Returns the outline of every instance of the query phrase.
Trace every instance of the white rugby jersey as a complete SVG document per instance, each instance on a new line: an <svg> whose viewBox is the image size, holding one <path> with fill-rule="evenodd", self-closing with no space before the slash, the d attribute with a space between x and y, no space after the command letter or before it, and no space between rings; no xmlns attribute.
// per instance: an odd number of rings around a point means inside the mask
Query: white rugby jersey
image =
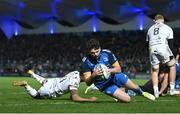
<svg viewBox="0 0 180 114"><path fill-rule="evenodd" d="M168 41L166 40L171 39L173 39L173 30L167 25L163 23L159 24L160 23L155 23L157 24L152 25L149 29L147 33L146 41L149 41L149 47L157 45L168 45Z"/></svg>
<svg viewBox="0 0 180 114"><path fill-rule="evenodd" d="M47 82L43 84L43 86L39 89L38 93L39 92L41 96L56 97L56 95L61 95L66 93L69 92L69 91L74 89L77 90L79 86L80 82L80 75L78 71L74 71L67 74L67 75L61 78L53 78L47 79Z"/></svg>
<svg viewBox="0 0 180 114"><path fill-rule="evenodd" d="M75 72L71 72L64 77L62 78L58 78L56 79L56 83L54 83L54 87L55 91L59 94L64 94L68 92L70 91L68 90L73 90L73 89L77 90L79 86L80 82L80 76L78 71L73 71Z"/></svg>

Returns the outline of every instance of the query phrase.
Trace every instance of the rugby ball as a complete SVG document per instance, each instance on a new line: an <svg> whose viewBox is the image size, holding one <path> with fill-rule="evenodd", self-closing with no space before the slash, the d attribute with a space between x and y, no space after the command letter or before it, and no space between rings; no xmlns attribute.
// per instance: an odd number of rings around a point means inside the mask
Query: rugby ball
<svg viewBox="0 0 180 114"><path fill-rule="evenodd" d="M101 70L102 68L103 74L101 76L102 79L108 79L110 75L110 72L108 72L108 67L106 65L102 64L99 64L95 65L94 69L100 68Z"/></svg>

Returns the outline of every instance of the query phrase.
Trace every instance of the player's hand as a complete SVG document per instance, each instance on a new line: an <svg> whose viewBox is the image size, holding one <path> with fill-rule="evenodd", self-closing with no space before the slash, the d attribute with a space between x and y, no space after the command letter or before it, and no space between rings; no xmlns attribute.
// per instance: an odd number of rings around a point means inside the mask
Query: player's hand
<svg viewBox="0 0 180 114"><path fill-rule="evenodd" d="M96 68L93 73L94 76L99 76L103 74L103 72L102 68Z"/></svg>
<svg viewBox="0 0 180 114"><path fill-rule="evenodd" d="M97 98L95 97L91 97L90 100L91 101L93 102L97 100Z"/></svg>

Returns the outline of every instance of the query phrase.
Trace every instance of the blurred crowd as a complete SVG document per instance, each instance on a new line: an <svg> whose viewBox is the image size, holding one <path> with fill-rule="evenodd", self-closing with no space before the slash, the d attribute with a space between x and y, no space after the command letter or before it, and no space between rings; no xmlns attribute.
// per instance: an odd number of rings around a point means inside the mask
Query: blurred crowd
<svg viewBox="0 0 180 114"><path fill-rule="evenodd" d="M50 77L62 76L68 72L74 70L80 70L82 64L81 60L84 55L84 45L87 39L91 38L95 38L99 39L102 48L109 49L115 54L119 61L122 67L123 71L133 77L137 73L143 72L144 73L149 73L149 60L147 51L146 40L145 42L146 36L146 31L129 31L121 30L123 31L105 32L97 32L77 33L55 34L44 34L22 35L14 36L10 39L0 41L0 76L7 75L19 75L19 71L17 66L21 66L29 64L35 69L35 72L40 74L44 76L52 76ZM177 37L180 36L180 30L176 29L174 32L175 36L174 49L174 53L179 46L180 38Z"/></svg>

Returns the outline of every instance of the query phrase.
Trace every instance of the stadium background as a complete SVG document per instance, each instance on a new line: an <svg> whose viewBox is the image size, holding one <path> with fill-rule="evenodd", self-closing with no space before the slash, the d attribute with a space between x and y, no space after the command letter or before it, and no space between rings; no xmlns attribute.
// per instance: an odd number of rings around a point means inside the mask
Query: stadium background
<svg viewBox="0 0 180 114"><path fill-rule="evenodd" d="M77 0L73 2L70 0L40 0L36 2L23 0L15 0L11 1L7 0L2 0L0 3L1 6L0 11L0 32L1 30L0 38L1 42L0 49L0 76L11 75L19 75L18 69L15 67L18 65L30 63L34 66L37 71L44 76L61 76L70 71L75 69L79 70L80 68L84 41L89 38L96 37L100 40L103 48L107 48L113 51L119 59L125 73L129 74L132 78L137 74L149 74L148 56L145 42L146 32L149 27L153 23L152 19L156 13L163 14L168 24L173 27L175 34L175 44L174 53L177 49L179 40L180 14L180 0L161 0L157 2L150 0L136 0L138 1L130 0L111 0L113 1L105 0ZM160 3L162 7L158 7Z"/></svg>
<svg viewBox="0 0 180 114"><path fill-rule="evenodd" d="M84 42L88 39L94 37L99 39L103 47L112 50L120 61L124 73L128 74L130 78L149 78L149 62L145 40L147 30L153 23L153 17L158 13L163 14L168 25L169 25L173 28L175 40L174 45L174 53L176 52L180 41L180 0L160 0L156 1L152 0L78 0L39 0L35 1L29 0L1 0L0 3L0 75L0 112L44 112L43 108L38 111L35 105L29 106L24 109L20 109L15 106L10 110L12 106L19 98L17 95L15 99L8 93L15 92L16 94L16 90L10 86L12 80L17 79L25 79L33 81L27 77L29 76L18 71L17 66L27 64L31 64L35 70L35 72L44 76L45 77L53 77L62 76L68 72L74 70L80 70L81 63L81 59L83 55ZM179 101L178 103L179 98L174 98L173 100L169 97L163 99L163 98L154 104L154 108L155 112L179 112L177 108L180 106ZM128 108L119 110L118 109L102 110L91 111L91 107L87 112L139 112L135 109L129 110ZM175 108L170 107L164 110L159 110L155 108L156 106L165 107L171 101ZM154 103L149 102L144 104L145 106L143 112L152 112L153 108L149 110L146 106L152 105ZM141 104L144 99L137 97L133 106ZM31 103L31 98L26 98L25 92L19 95ZM102 106L107 104L107 109L112 103L109 98L110 104L102 100L104 104L96 104ZM78 111L75 107L73 111L63 111L66 112L86 112L86 110ZM99 93L94 93L101 98L105 100L107 96L103 96ZM80 87L80 93L83 93L85 87L84 83L81 89ZM53 108L54 111L50 110L49 112L64 112ZM65 96L62 104L66 104L67 96ZM28 107L34 107L32 111L28 111ZM145 82L137 80L138 84ZM48 101L50 105L56 105ZM7 107L8 111L2 107ZM22 76L27 76L26 78L22 78ZM23 98L20 104L23 104ZM86 105L93 107L91 104ZM32 100L32 104L36 102ZM67 104L71 104L69 100ZM22 91L20 88L18 92ZM11 76L16 76L15 78Z"/></svg>

